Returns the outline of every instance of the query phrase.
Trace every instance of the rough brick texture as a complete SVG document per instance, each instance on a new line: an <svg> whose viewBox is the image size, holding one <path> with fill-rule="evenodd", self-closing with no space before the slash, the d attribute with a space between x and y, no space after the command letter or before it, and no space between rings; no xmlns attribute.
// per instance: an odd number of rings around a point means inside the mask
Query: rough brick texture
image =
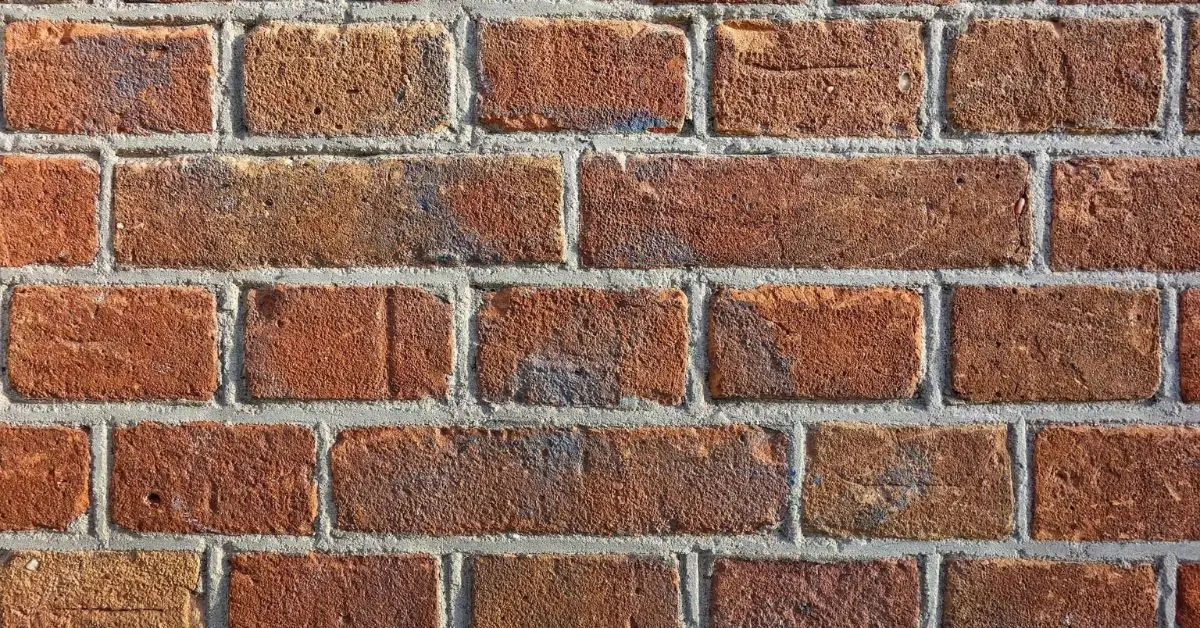
<svg viewBox="0 0 1200 628"><path fill-rule="evenodd" d="M1193 563L1179 565L1177 584L1178 604L1176 614L1176 620L1179 628L1195 628L1200 627L1200 564Z"/></svg>
<svg viewBox="0 0 1200 628"><path fill-rule="evenodd" d="M1200 132L1200 23L1192 22L1187 32L1187 42L1185 47L1187 58L1186 79L1187 83L1184 104L1184 122L1186 131L1193 133Z"/></svg>
<svg viewBox="0 0 1200 628"><path fill-rule="evenodd" d="M33 529L66 530L70 524L85 513L89 503L89 488L90 456L87 430L63 427L31 427L0 425L0 531L29 530Z"/></svg>
<svg viewBox="0 0 1200 628"><path fill-rule="evenodd" d="M1183 399L1190 402L1200 401L1200 291L1189 289L1180 294L1178 321L1179 332L1178 339L1180 388Z"/></svg>
<svg viewBox="0 0 1200 628"><path fill-rule="evenodd" d="M92 161L78 158L2 156L0 160L0 266L48 265L81 266L89 264L96 255L98 248L97 207L100 183L99 167Z"/></svg>

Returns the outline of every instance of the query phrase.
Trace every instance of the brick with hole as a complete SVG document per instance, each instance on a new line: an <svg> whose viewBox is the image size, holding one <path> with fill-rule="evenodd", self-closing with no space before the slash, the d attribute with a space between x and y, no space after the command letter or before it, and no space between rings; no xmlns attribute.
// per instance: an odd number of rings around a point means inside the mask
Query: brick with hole
<svg viewBox="0 0 1200 628"><path fill-rule="evenodd" d="M37 427L0 424L0 532L39 529L65 531L72 523L85 514L89 505L90 465L89 435L86 429L66 427Z"/></svg>
<svg viewBox="0 0 1200 628"><path fill-rule="evenodd" d="M917 563L913 560L850 561L822 563L793 560L756 560L721 558L712 567L709 618L708 625L712 628L730 628L752 626L786 626L800 628L857 628L865 626L907 627L917 628L921 610L921 579Z"/></svg>
<svg viewBox="0 0 1200 628"><path fill-rule="evenodd" d="M100 184L99 166L91 159L71 157L41 157L18 155L0 156L0 266L48 265L63 266L81 266L89 264L95 257L98 250L97 208Z"/></svg>
<svg viewBox="0 0 1200 628"><path fill-rule="evenodd" d="M912 397L916 392L922 368L923 336L921 294L911 290L891 288L854 288L815 286L765 286L752 289L722 289L713 298L708 311L708 385L714 399L777 399L874 400Z"/></svg>
<svg viewBox="0 0 1200 628"><path fill-rule="evenodd" d="M40 21L11 23L5 30L6 80L4 94L4 113L7 126L11 130L80 134L135 133L203 133L213 130L212 106L210 92L214 77L214 31L208 26L167 27L157 26L126 27L101 24Z"/></svg>
<svg viewBox="0 0 1200 628"><path fill-rule="evenodd" d="M218 361L216 341L216 304L213 294L201 288L158 286L124 286L23 285L13 290L9 325L8 374L13 390L22 397L33 399L83 401L200 401L211 399L218 386Z"/></svg>
<svg viewBox="0 0 1200 628"><path fill-rule="evenodd" d="M1159 125L1158 112L1163 86L1163 32L1160 22L1147 19L1073 19L1051 20L989 19L971 21L965 32L955 38L949 49L945 95L948 121L955 130L1002 133L1113 133L1153 129Z"/></svg>
<svg viewBox="0 0 1200 628"><path fill-rule="evenodd" d="M788 499L788 439L782 433L750 426L610 428L483 428L412 426L351 429L340 433L331 455L333 490L338 528L348 531L443 536L511 533L622 536L666 534L771 534L783 525Z"/></svg>
<svg viewBox="0 0 1200 628"><path fill-rule="evenodd" d="M1159 324L1159 295L1157 290L1076 285L1070 286L1012 287L965 286L954 289L952 310L952 378L954 392L963 399L976 402L1002 402L1138 400L1151 398L1158 388L1160 372Z"/></svg>
<svg viewBox="0 0 1200 628"><path fill-rule="evenodd" d="M688 44L684 31L674 26L635 21L525 18L505 21L485 21L480 25L478 37L479 71L478 122L492 128L509 131L580 131L600 133L680 132L687 115Z"/></svg>
<svg viewBox="0 0 1200 628"><path fill-rule="evenodd" d="M920 23L900 20L846 20L779 22L760 20L739 20L720 23L715 32L715 58L712 71L712 115L716 132L729 135L762 135L792 137L847 136L915 137L919 132L918 115L924 92L924 57Z"/></svg>
<svg viewBox="0 0 1200 628"><path fill-rule="evenodd" d="M422 288L402 287L271 286L248 291L246 298L244 365L247 393L252 399L275 400L414 400L426 398L446 398L453 358L452 305Z"/></svg>
<svg viewBox="0 0 1200 628"><path fill-rule="evenodd" d="M1002 267L1028 264L1031 227L1027 198L1028 164L1017 157L901 157L819 158L796 156L705 156L588 154L580 165L580 255L585 266L609 268L746 267L878 268L912 269Z"/></svg>
<svg viewBox="0 0 1200 628"><path fill-rule="evenodd" d="M471 625L477 628L508 628L514 626L529 628L556 628L562 626L585 628L606 628L616 626L636 626L640 628L674 628L678 625L679 579L673 560L650 556L576 555L547 555L511 556L480 556L472 559L471 598Z"/></svg>
<svg viewBox="0 0 1200 628"><path fill-rule="evenodd" d="M289 136L368 136L409 135L439 131L449 125L451 43L449 34L442 24L422 22L405 25L380 24L322 25L291 23L270 23L256 27L246 36L244 52L244 91L245 123L250 133Z"/></svg>
<svg viewBox="0 0 1200 628"><path fill-rule="evenodd" d="M112 522L120 528L140 532L243 534L310 534L313 530L317 499L314 481L316 454L314 435L308 428L292 425L225 425L207 422L171 425L147 422L115 429L112 436L113 457L109 495Z"/></svg>

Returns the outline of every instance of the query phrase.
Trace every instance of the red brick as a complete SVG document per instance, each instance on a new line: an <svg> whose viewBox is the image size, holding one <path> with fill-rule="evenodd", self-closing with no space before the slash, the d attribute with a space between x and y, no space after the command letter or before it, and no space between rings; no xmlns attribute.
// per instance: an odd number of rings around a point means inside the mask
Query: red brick
<svg viewBox="0 0 1200 628"><path fill-rule="evenodd" d="M7 531L36 529L66 530L71 523L86 513L89 503L90 454L87 430L62 427L28 427L0 425L0 530Z"/></svg>
<svg viewBox="0 0 1200 628"><path fill-rule="evenodd" d="M248 534L252 533L311 534L316 513L316 491L313 478L315 466L315 441L309 429L290 425L249 425L231 426L214 423L194 423L178 426L144 423L114 430L110 498L112 523L129 530L151 532Z"/></svg>
<svg viewBox="0 0 1200 628"><path fill-rule="evenodd" d="M1038 539L1099 540L1151 539L1160 540L1200 540L1200 518L1196 517L1195 505L1200 497L1200 430L1194 428L1158 426L1110 427L1067 426L1043 428L1034 440L1035 489L1033 535Z"/></svg>
<svg viewBox="0 0 1200 628"><path fill-rule="evenodd" d="M438 131L449 125L451 42L445 27L435 23L330 25L269 23L255 28L246 36L244 58L245 123L250 133L294 136L317 135L405 135Z"/></svg>
<svg viewBox="0 0 1200 628"><path fill-rule="evenodd" d="M1200 23L1192 21L1188 29L1186 49L1187 66L1185 70L1186 89L1183 107L1183 113L1185 130L1190 133L1200 132Z"/></svg>
<svg viewBox="0 0 1200 628"><path fill-rule="evenodd" d="M517 287L487 294L478 317L477 385L482 399L494 402L514 401L533 404L616 407L646 401L678 406L683 400L687 370L688 336L686 296L678 289L621 291L577 288L542 289Z"/></svg>
<svg viewBox="0 0 1200 628"><path fill-rule="evenodd" d="M249 396L260 399L291 399L410 400L447 395L453 357L452 306L424 289L405 287L274 286L247 292L245 344L245 376Z"/></svg>
<svg viewBox="0 0 1200 628"><path fill-rule="evenodd" d="M960 130L1006 133L1034 133L1050 131L1081 133L1103 133L1155 128L1158 124L1159 103L1162 91L1163 55L1163 32L1159 22L1146 19L1101 20L1086 19L1040 20L993 19L972 21L965 33L954 39L947 64L946 104L949 123Z"/></svg>
<svg viewBox="0 0 1200 628"><path fill-rule="evenodd" d="M1025 288L1003 287L962 287L955 289L953 299L953 385L955 393L968 401L989 402L1136 400L1153 397L1158 385L1160 368L1158 291L1151 289L1138 290L1096 286L1045 286Z"/></svg>
<svg viewBox="0 0 1200 628"><path fill-rule="evenodd" d="M372 159L201 157L131 161L118 164L114 189L115 245L118 262L132 266L222 268L387 266L421 264L557 263L563 258L561 162L556 157L485 155L457 156L376 158Z"/></svg>
<svg viewBox="0 0 1200 628"><path fill-rule="evenodd" d="M0 266L19 266L37 264L76 266L90 264L98 250L97 209L100 179L98 166L91 160L68 157L39 158L30 156L0 155Z"/></svg>
<svg viewBox="0 0 1200 628"><path fill-rule="evenodd" d="M14 391L26 398L90 401L179 400L206 400L212 397L217 387L216 308L213 294L198 288L154 286L123 287L57 286L20 286L12 293L8 366L9 377Z"/></svg>
<svg viewBox="0 0 1200 628"><path fill-rule="evenodd" d="M813 427L808 435L804 492L803 525L808 532L837 537L891 537L929 539L951 538L1002 539L1011 535L1013 528L1014 494L1006 428L996 425L928 427L899 427L859 424L824 423Z"/></svg>
<svg viewBox="0 0 1200 628"><path fill-rule="evenodd" d="M565 626L584 628L605 628L617 626L635 626L639 628L675 628L678 624L678 577L673 564L661 558L632 556L539 556L484 556L473 559L471 596L472 624L475 628L508 628L514 626L529 628L555 628Z"/></svg>
<svg viewBox="0 0 1200 628"><path fill-rule="evenodd" d="M782 434L752 427L656 428L494 429L416 426L349 430L341 434L332 453L333 488L339 527L345 530L446 536L497 533L632 535L656 534L761 533L776 530L783 522L788 495L787 438Z"/></svg>
<svg viewBox="0 0 1200 628"><path fill-rule="evenodd" d="M684 31L673 26L630 21L524 18L510 21L482 23L479 33L480 83L477 114L481 123L497 129L517 131L661 132L681 131L687 112L687 41Z"/></svg>
<svg viewBox="0 0 1200 628"><path fill-rule="evenodd" d="M54 22L11 23L5 30L5 49L7 65L4 104L5 118L10 129L59 133L99 133L208 132L212 130L210 87L214 75L213 30L206 26L176 27L124 27L101 24Z"/></svg>
<svg viewBox="0 0 1200 628"><path fill-rule="evenodd" d="M943 579L943 625L947 628L980 628L996 626L997 618L1004 618L1005 626L1071 626L1077 628L1099 628L1120 626L1124 628L1153 628L1156 624L1156 582L1153 568L1149 564L1119 565L1114 564L1053 562L1036 560L989 559L985 560L951 560L946 564Z"/></svg>
<svg viewBox="0 0 1200 628"><path fill-rule="evenodd" d="M842 20L775 23L763 20L727 21L716 27L712 93L714 127L718 133L735 135L808 136L862 136L915 137L919 134L918 115L924 92L924 57L920 22L893 20Z"/></svg>
<svg viewBox="0 0 1200 628"><path fill-rule="evenodd" d="M587 266L636 268L694 266L927 268L1001 266L1027 263L1029 257L1030 219L1026 205L1028 164L1016 157L926 157L816 158L792 156L655 156L587 155L582 161L580 176L581 210L581 256Z"/></svg>
<svg viewBox="0 0 1200 628"><path fill-rule="evenodd" d="M710 304L708 328L708 381L712 396L721 399L778 399L799 398L836 400L906 398L915 395L921 371L923 347L922 302L919 294L910 290L887 288L847 288L816 286L766 286L745 290L720 290Z"/></svg>
<svg viewBox="0 0 1200 628"><path fill-rule="evenodd" d="M1200 564L1194 563L1179 565L1177 576L1177 599L1176 620L1178 628L1200 628Z"/></svg>
<svg viewBox="0 0 1200 628"><path fill-rule="evenodd" d="M890 560L867 562L816 563L812 562L722 559L715 563L712 575L711 606L709 626L716 628L784 626L803 628L917 627L920 616L921 600L920 576L916 562L911 560Z"/></svg>
<svg viewBox="0 0 1200 628"><path fill-rule="evenodd" d="M231 559L232 569L229 588L229 625L241 628L283 628L333 626L352 626L356 628L380 628L400 626L415 628L435 628L439 626L439 583L438 568L433 557L417 555L360 556L240 554Z"/></svg>
<svg viewBox="0 0 1200 628"><path fill-rule="evenodd" d="M1189 289L1181 294L1179 306L1178 334L1179 372L1181 393L1184 400L1190 402L1200 401L1200 291Z"/></svg>

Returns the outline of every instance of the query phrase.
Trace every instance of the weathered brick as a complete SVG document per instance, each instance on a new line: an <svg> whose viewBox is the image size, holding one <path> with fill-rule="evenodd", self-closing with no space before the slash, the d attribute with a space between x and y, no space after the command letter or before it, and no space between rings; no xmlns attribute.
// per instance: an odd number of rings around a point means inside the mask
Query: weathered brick
<svg viewBox="0 0 1200 628"><path fill-rule="evenodd" d="M708 327L708 383L714 399L776 399L799 398L839 400L905 398L914 396L921 373L923 345L922 302L919 294L911 290L887 288L848 288L813 286L766 286L747 290L721 289L710 304Z"/></svg>
<svg viewBox="0 0 1200 628"><path fill-rule="evenodd" d="M477 385L480 396L486 401L572 406L622 406L646 401L675 406L683 402L687 370L688 332L686 296L679 289L624 291L576 288L543 289L515 287L488 294L478 315Z"/></svg>
<svg viewBox="0 0 1200 628"><path fill-rule="evenodd" d="M927 427L898 427L877 425L824 423L810 429L807 445L803 525L809 532L838 537L894 537L928 539L951 538L1002 539L1012 534L1014 499L1010 459L1004 426L994 425Z"/></svg>
<svg viewBox="0 0 1200 628"><path fill-rule="evenodd" d="M635 556L577 556L538 555L534 556L483 556L473 559L471 596L472 626L479 628L508 628L514 626L529 628L554 628L565 626L584 628L604 628L618 626L635 626L639 628L675 628L678 624L678 576L673 565L663 558Z"/></svg>
<svg viewBox="0 0 1200 628"><path fill-rule="evenodd" d="M687 111L687 41L683 30L672 26L631 21L524 18L515 20L483 22L479 31L480 85L478 99L478 117L482 124L499 129L517 131L661 132L678 132L683 126Z"/></svg>
<svg viewBox="0 0 1200 628"><path fill-rule="evenodd" d="M63 427L29 427L0 425L0 531L36 529L66 530L71 523L86 512L89 502L90 453L87 430Z"/></svg>
<svg viewBox="0 0 1200 628"><path fill-rule="evenodd" d="M453 357L452 306L425 290L409 287L274 286L249 291L246 300L245 350L244 365L248 395L260 399L339 399L362 400L444 398L447 394Z"/></svg>
<svg viewBox="0 0 1200 628"><path fill-rule="evenodd" d="M229 587L229 623L233 627L274 628L352 626L359 628L388 628L398 626L417 628L435 628L439 626L439 583L438 568L432 556L413 555L337 556L314 554L295 556L264 554L237 554L231 560L232 570Z"/></svg>
<svg viewBox="0 0 1200 628"><path fill-rule="evenodd" d="M1187 65L1186 72L1186 88L1183 113L1185 130L1190 133L1200 132L1200 22L1191 21L1189 25L1186 46Z"/></svg>
<svg viewBox="0 0 1200 628"><path fill-rule="evenodd" d="M96 401L171 400L203 400L211 398L217 387L216 308L213 294L198 288L153 286L124 287L56 286L19 286L12 294L8 364L8 373L13 389L26 398Z"/></svg>
<svg viewBox="0 0 1200 628"><path fill-rule="evenodd" d="M954 39L948 60L946 94L947 117L951 125L960 130L1008 133L1029 133L1060 131L1079 133L1102 133L1154 128L1157 124L1163 72L1163 32L1159 22L1147 19L1088 19L1038 20L990 19L972 21L965 33Z"/></svg>
<svg viewBox="0 0 1200 628"><path fill-rule="evenodd" d="M214 74L213 33L211 27L122 27L103 24L52 22L21 22L8 25L5 31L5 53L7 64L4 98L5 118L9 129L62 133L97 133L208 132L213 128L210 87Z"/></svg>
<svg viewBox="0 0 1200 628"><path fill-rule="evenodd" d="M19 266L37 264L60 265L86 265L92 261L98 249L97 208L100 180L98 166L91 160L67 157L36 158L31 156L0 155L0 266Z"/></svg>
<svg viewBox="0 0 1200 628"><path fill-rule="evenodd" d="M1082 401L1147 399L1154 395L1159 381L1159 300L1157 290L1122 289L1103 286L1045 286L1024 288L1006 287L958 287L953 295L953 385L955 393L966 400L981 402L1014 401Z"/></svg>
<svg viewBox="0 0 1200 628"><path fill-rule="evenodd" d="M581 210L581 254L585 264L593 267L768 266L904 268L979 267L1024 264L1029 260L1030 218L1026 207L1028 164L1017 157L883 157L840 159L778 156L661 156L587 155L582 161L580 176Z"/></svg>
<svg viewBox="0 0 1200 628"><path fill-rule="evenodd" d="M1189 563L1179 565L1177 576L1177 599L1176 620L1178 628L1200 628L1200 563Z"/></svg>
<svg viewBox="0 0 1200 628"><path fill-rule="evenodd" d="M1184 400L1190 402L1200 401L1200 290L1190 289L1183 292L1180 296L1178 318L1178 363L1181 393Z"/></svg>
<svg viewBox="0 0 1200 628"><path fill-rule="evenodd" d="M317 135L403 135L432 132L449 125L451 42L445 27L431 22L402 25L372 24L338 25L284 24L271 23L254 28L245 39L244 76L245 123L250 133L294 136Z"/></svg>
<svg viewBox="0 0 1200 628"><path fill-rule="evenodd" d="M975 560L957 559L946 562L943 580L943 626L950 628L993 627L1001 617L1005 626L1069 626L1083 628L1121 627L1126 628L1153 628L1156 624L1156 585L1153 567L1147 564L1119 565L1115 564L1056 562L1036 560L1002 559Z"/></svg>
<svg viewBox="0 0 1200 628"><path fill-rule="evenodd" d="M919 133L918 116L924 90L924 58L920 23L900 20L843 20L776 23L763 20L721 22L715 32L715 57L712 73L712 112L715 130L721 134L788 136L863 136L914 137Z"/></svg>
<svg viewBox="0 0 1200 628"><path fill-rule="evenodd" d="M894 560L824 563L812 562L720 559L713 566L709 625L714 628L785 626L800 628L914 627L918 625L921 605L920 574L914 560Z"/></svg>
<svg viewBox="0 0 1200 628"><path fill-rule="evenodd" d="M773 531L783 523L788 493L787 438L779 433L751 427L659 428L495 429L415 426L342 431L332 453L333 490L340 529L403 534L458 535L497 533L636 535L649 534L749 533Z"/></svg>
<svg viewBox="0 0 1200 628"><path fill-rule="evenodd" d="M0 553L0 625L15 628L81 627L98 628L201 628L200 577L200 558L197 554L166 552L100 552L66 553L24 552Z"/></svg>
<svg viewBox="0 0 1200 628"><path fill-rule="evenodd" d="M316 513L316 491L313 479L316 458L314 437L308 429L291 425L247 425L231 426L214 423L194 423L178 426L144 423L114 430L112 476L109 494L112 522L125 529L146 532L207 533L272 533L311 534Z"/></svg>
<svg viewBox="0 0 1200 628"><path fill-rule="evenodd" d="M114 187L115 243L117 261L130 266L199 267L231 269L276 266L324 267L559 262L564 252L561 224L562 172L558 157L467 155L459 156L358 159L197 157L119 163Z"/></svg>
<svg viewBox="0 0 1200 628"><path fill-rule="evenodd" d="M1044 428L1036 436L1034 446L1035 488L1033 534L1038 539L1101 540L1145 539L1182 540L1200 540L1200 519L1196 515L1195 505L1200 498L1200 431L1194 428L1159 426L1117 427L1066 426Z"/></svg>

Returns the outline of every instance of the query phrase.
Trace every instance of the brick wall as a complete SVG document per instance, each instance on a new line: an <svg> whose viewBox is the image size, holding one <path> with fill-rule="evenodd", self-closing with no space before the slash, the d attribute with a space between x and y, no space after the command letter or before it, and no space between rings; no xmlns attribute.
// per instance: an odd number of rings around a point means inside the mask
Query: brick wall
<svg viewBox="0 0 1200 628"><path fill-rule="evenodd" d="M1200 627L1200 421L1200 138L1200 22L1189 4L811 2L750 4L432 0L404 3L303 0L2 4L5 62L0 172L0 626L413 627L1045 626Z"/></svg>

